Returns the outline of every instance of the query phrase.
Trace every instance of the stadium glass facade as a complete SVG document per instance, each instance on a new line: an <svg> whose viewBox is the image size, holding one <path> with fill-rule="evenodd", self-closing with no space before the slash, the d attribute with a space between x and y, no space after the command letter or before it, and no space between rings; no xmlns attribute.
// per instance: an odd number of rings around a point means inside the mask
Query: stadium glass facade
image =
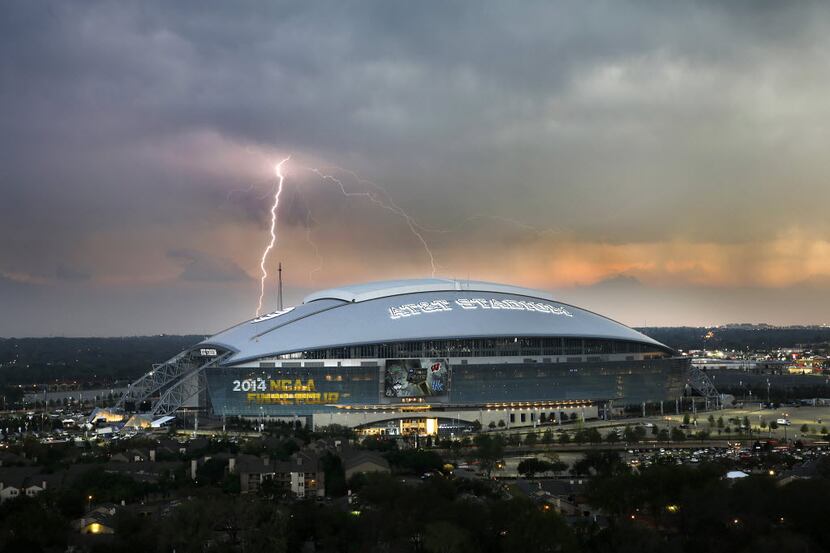
<svg viewBox="0 0 830 553"><path fill-rule="evenodd" d="M599 401L611 400L632 404L678 397L682 393L688 360L672 357L663 349L637 342L566 337L497 337L476 339L409 341L397 343L369 344L283 354L238 366L216 367L207 372L208 389L215 414L259 417L302 416L349 407L391 407L422 403L438 408L445 407L477 408L504 402Z"/></svg>

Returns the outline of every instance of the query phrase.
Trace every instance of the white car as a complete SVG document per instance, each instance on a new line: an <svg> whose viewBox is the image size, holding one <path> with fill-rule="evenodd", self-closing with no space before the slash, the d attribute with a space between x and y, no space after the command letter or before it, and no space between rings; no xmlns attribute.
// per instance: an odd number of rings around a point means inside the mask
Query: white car
<svg viewBox="0 0 830 553"><path fill-rule="evenodd" d="M791 424L790 419L780 418L776 421L778 425L785 426L790 426Z"/></svg>

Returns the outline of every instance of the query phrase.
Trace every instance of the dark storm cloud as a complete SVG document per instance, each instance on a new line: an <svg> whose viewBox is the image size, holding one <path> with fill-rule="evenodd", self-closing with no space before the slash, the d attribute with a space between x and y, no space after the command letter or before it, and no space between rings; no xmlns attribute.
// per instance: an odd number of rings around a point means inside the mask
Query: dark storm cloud
<svg viewBox="0 0 830 553"><path fill-rule="evenodd" d="M203 252L188 250L176 250L168 252L169 257L183 264L184 268L179 277L182 281L201 282L236 282L250 280L249 276L237 265L229 260Z"/></svg>
<svg viewBox="0 0 830 553"><path fill-rule="evenodd" d="M251 3L201 2L81 3L16 1L0 6L0 273L31 285L142 286L203 281L250 284L269 222L275 157L292 152L290 183L281 206L280 255L311 278L360 278L378 265L400 277L424 268L424 252L399 215L340 191L310 174L306 166L345 165L387 187L391 198L426 226L459 231L426 234L447 272L486 272L499 280L530 279L533 284L591 283L619 277L637 279L646 292L651 285L786 286L830 272L826 248L830 232L823 206L828 202L826 142L830 11L824 3L736 2L377 2ZM371 185L350 180L349 191L370 191ZM491 269L494 258L511 259L498 271ZM321 254L327 268L312 275Z"/></svg>

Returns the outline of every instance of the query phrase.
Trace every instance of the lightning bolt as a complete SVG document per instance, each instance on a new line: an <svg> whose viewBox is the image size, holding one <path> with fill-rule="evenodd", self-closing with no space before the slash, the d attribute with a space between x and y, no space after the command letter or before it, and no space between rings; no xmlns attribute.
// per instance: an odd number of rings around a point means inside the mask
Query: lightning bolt
<svg viewBox="0 0 830 553"><path fill-rule="evenodd" d="M465 218L452 227L444 228L429 227L422 224L410 217L409 221L420 230L427 233L447 234L456 232L470 223L479 220L486 219L517 227L524 230L531 232L537 235L545 235L560 234L564 232L561 228L545 227L541 227L537 226L504 216L496 214L478 213ZM391 199L388 191L383 185L364 178L352 170L334 165L325 168L345 173L354 178L356 182L370 186L383 193L387 200L395 209L401 210Z"/></svg>
<svg viewBox="0 0 830 553"><path fill-rule="evenodd" d="M305 225L306 229L305 234L306 241L313 250L318 263L308 272L309 285L313 287L314 285L314 274L322 270L324 262L324 259L317 244L312 237L312 225L316 225L317 222L313 216L309 203L304 194L300 190L300 197L306 210L306 220Z"/></svg>
<svg viewBox="0 0 830 553"><path fill-rule="evenodd" d="M362 197L367 199L373 203L403 218L411 232L421 244L429 259L431 270L431 276L435 276L438 269L433 252L428 242L422 233L423 227L412 217L399 206L391 200L385 190L381 187L372 182L362 179L352 172L344 169L343 171L352 175L358 182L370 184L377 189L383 191L386 197L385 201L372 192L363 191L359 192L348 191L341 180L333 175L324 173L320 169L314 168L305 168L315 174L322 179L335 183L339 188L342 194L347 197Z"/></svg>
<svg viewBox="0 0 830 553"><path fill-rule="evenodd" d="M261 288L258 305L255 316L259 316L261 311L265 292L265 285L268 274L266 267L266 263L268 255L275 245L276 241L277 210L279 205L280 196L282 192L284 180L284 176L282 173L282 168L283 164L290 160L290 155L275 165L275 171L278 181L273 203L270 212L271 216L270 233L270 241L263 252L260 263L261 273Z"/></svg>

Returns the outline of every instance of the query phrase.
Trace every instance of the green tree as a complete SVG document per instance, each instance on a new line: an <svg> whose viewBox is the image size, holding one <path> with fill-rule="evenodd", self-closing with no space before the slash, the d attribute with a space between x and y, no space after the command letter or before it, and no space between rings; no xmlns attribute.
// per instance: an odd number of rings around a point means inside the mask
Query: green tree
<svg viewBox="0 0 830 553"><path fill-rule="evenodd" d="M558 440L561 445L565 445L569 443L570 441L570 437L567 432L562 432L559 437Z"/></svg>
<svg viewBox="0 0 830 553"><path fill-rule="evenodd" d="M685 441L686 437L685 433L681 430L679 428L673 427L671 431L670 437L672 441Z"/></svg>
<svg viewBox="0 0 830 553"><path fill-rule="evenodd" d="M340 457L327 451L320 459L324 471L325 481L325 492L327 497L341 497L347 494L347 488L344 468Z"/></svg>
<svg viewBox="0 0 830 553"><path fill-rule="evenodd" d="M553 434L552 430L548 429L546 429L543 434L542 437L542 443L547 444L549 444L553 442Z"/></svg>
<svg viewBox="0 0 830 553"><path fill-rule="evenodd" d="M556 474L560 473L568 468L568 464L562 461L557 453L547 453L546 456L548 459L548 471L552 472Z"/></svg>
<svg viewBox="0 0 830 553"><path fill-rule="evenodd" d="M474 441L476 446L476 457L479 461L481 467L489 477L498 461L504 457L504 444L500 436L484 435L477 435Z"/></svg>
<svg viewBox="0 0 830 553"><path fill-rule="evenodd" d="M526 435L525 440L525 445L530 446L535 446L538 440L538 434L535 432L530 432Z"/></svg>
<svg viewBox="0 0 830 553"><path fill-rule="evenodd" d="M536 474L546 472L551 470L551 464L547 462L534 457L522 460L518 465L517 471L528 478L532 478Z"/></svg>
<svg viewBox="0 0 830 553"><path fill-rule="evenodd" d="M598 444L602 442L602 436L597 429L593 427L585 430L585 437L588 442L592 444Z"/></svg>

